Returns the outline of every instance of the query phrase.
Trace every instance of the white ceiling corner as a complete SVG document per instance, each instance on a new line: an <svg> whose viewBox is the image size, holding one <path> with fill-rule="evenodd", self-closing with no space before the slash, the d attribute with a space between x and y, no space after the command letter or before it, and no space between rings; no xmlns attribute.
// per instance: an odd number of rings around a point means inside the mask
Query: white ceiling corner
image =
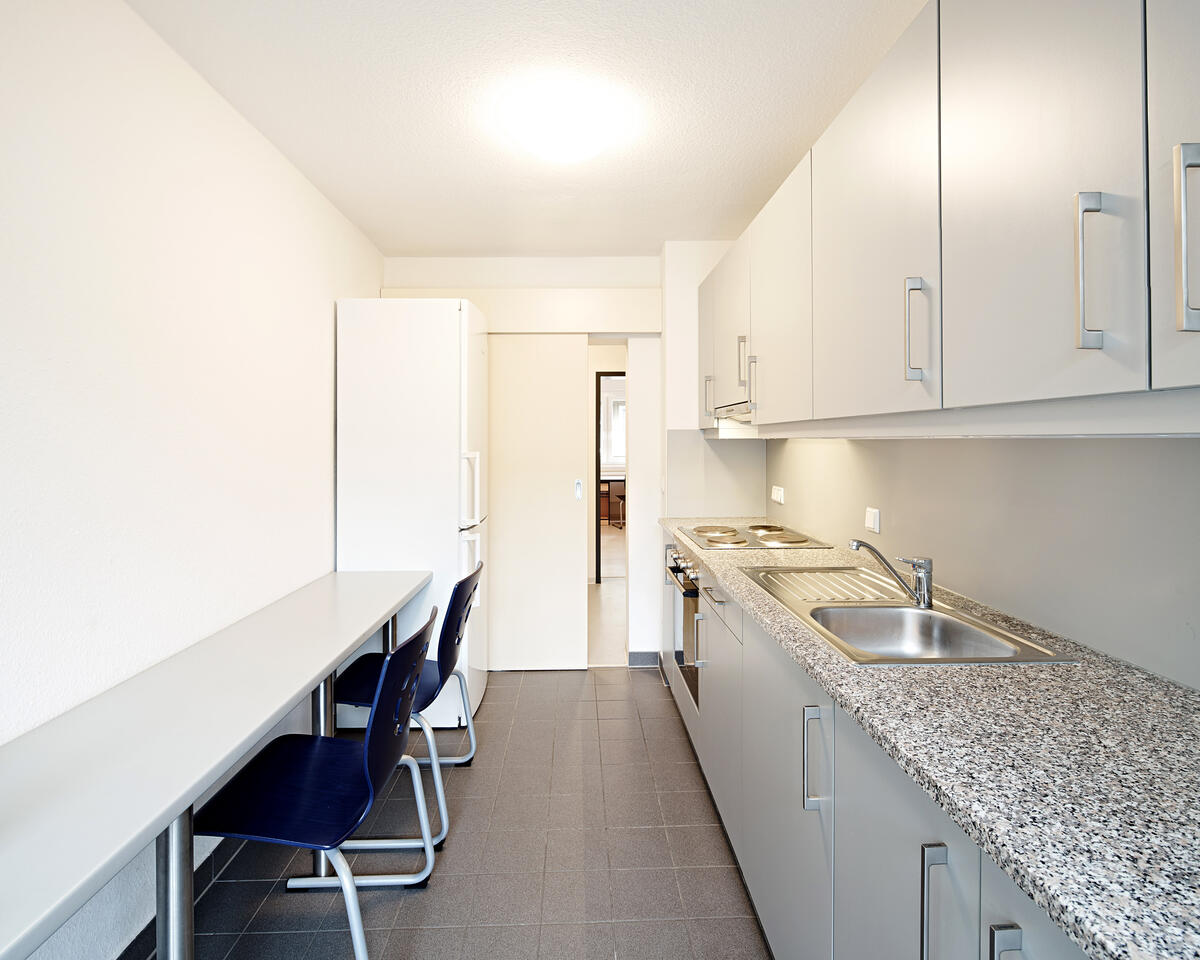
<svg viewBox="0 0 1200 960"><path fill-rule="evenodd" d="M738 235L919 9L922 0L490 0L128 0L129 4L389 256L653 256L666 239L721 239ZM476 110L490 84L518 69L563 66L618 81L643 98L649 113L646 135L629 148L573 166L550 167L514 155L480 129Z"/></svg>

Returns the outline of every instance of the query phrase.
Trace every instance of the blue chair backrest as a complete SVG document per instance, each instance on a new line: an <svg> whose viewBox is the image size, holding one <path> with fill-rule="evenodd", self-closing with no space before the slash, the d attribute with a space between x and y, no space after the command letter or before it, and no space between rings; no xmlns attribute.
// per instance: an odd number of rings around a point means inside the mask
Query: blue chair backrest
<svg viewBox="0 0 1200 960"><path fill-rule="evenodd" d="M479 585L483 564L479 562L473 572L457 582L452 592L441 630L437 655L439 675L438 693L448 680L458 664L461 642L465 634L467 623Z"/></svg>
<svg viewBox="0 0 1200 960"><path fill-rule="evenodd" d="M385 658L366 728L364 751L365 772L374 799L396 768L407 747L410 718L422 668L425 662L438 610L434 607L429 619L413 636Z"/></svg>

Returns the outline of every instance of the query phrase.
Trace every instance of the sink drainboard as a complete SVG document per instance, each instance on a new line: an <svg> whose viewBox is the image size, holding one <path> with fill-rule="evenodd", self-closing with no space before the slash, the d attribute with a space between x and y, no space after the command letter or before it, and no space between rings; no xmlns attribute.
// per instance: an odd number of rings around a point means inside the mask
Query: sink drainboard
<svg viewBox="0 0 1200 960"><path fill-rule="evenodd" d="M770 593L785 603L788 598L807 604L832 601L891 601L907 599L899 587L887 578L870 570L854 567L833 568L752 568L745 571Z"/></svg>

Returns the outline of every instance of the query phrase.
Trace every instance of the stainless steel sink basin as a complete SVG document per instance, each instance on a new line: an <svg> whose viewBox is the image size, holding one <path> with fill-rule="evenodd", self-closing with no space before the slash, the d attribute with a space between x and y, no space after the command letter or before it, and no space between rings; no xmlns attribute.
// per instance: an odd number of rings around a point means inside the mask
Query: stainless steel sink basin
<svg viewBox="0 0 1200 960"><path fill-rule="evenodd" d="M1028 663L1070 660L1040 645L935 601L933 609L924 609L888 598L876 574L863 568L842 568L832 571L815 568L754 568L745 572L783 604L809 622L819 634L857 664Z"/></svg>

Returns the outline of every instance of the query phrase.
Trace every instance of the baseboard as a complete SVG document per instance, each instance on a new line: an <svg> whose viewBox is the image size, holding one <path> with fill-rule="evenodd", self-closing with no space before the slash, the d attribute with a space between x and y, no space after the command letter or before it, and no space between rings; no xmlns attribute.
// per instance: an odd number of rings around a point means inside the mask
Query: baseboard
<svg viewBox="0 0 1200 960"><path fill-rule="evenodd" d="M628 667L657 667L659 662L659 655L657 651L640 651L636 652L630 651L628 654Z"/></svg>

